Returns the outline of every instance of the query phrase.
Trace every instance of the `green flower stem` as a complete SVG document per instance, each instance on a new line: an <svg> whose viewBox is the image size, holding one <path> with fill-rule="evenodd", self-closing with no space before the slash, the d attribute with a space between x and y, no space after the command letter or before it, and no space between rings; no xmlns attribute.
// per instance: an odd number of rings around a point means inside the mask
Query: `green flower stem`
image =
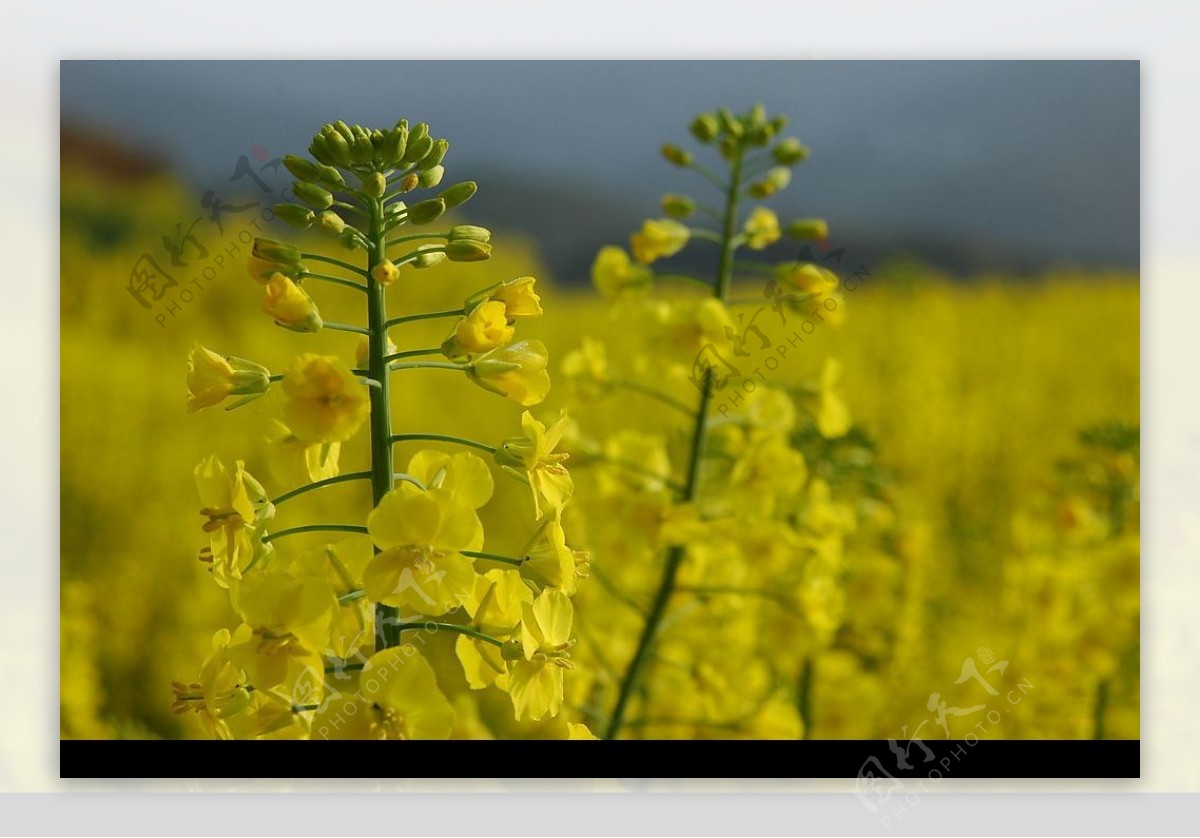
<svg viewBox="0 0 1200 838"><path fill-rule="evenodd" d="M430 348L428 349L418 349L401 351L385 356L385 362L389 362L400 359L410 357L415 357L425 355L434 355L442 353L440 348Z"/></svg>
<svg viewBox="0 0 1200 838"><path fill-rule="evenodd" d="M326 321L324 327L332 330L350 332L359 334L370 335L370 330L366 328L352 325Z"/></svg>
<svg viewBox="0 0 1200 838"><path fill-rule="evenodd" d="M270 503L277 505L292 498L316 489L339 483L365 479L369 479L372 474L368 471L343 474L324 479L305 485L284 493L273 499Z"/></svg>
<svg viewBox="0 0 1200 838"><path fill-rule="evenodd" d="M365 591L362 589L353 589L338 597L339 604L349 604L365 596Z"/></svg>
<svg viewBox="0 0 1200 838"><path fill-rule="evenodd" d="M654 399L681 412L690 417L694 416L694 410L685 403L654 388L636 381L621 379L614 379L613 383L620 387Z"/></svg>
<svg viewBox="0 0 1200 838"><path fill-rule="evenodd" d="M365 293L367 289L364 284L342 278L306 271L301 276L305 279L313 279L323 281L357 289Z"/></svg>
<svg viewBox="0 0 1200 838"><path fill-rule="evenodd" d="M704 228L689 228L690 236L695 239L699 239L711 241L723 245L725 241L721 234Z"/></svg>
<svg viewBox="0 0 1200 838"><path fill-rule="evenodd" d="M380 381L367 377L360 377L360 382L369 387L377 389L381 389L383 385Z"/></svg>
<svg viewBox="0 0 1200 838"><path fill-rule="evenodd" d="M341 260L323 256L318 254L302 253L300 258L314 261L332 264L359 275L365 278L369 276L368 272L363 269Z"/></svg>
<svg viewBox="0 0 1200 838"><path fill-rule="evenodd" d="M459 371L465 371L471 368L469 364L459 364L448 362L424 362L395 363L391 364L389 370L424 369L439 369Z"/></svg>
<svg viewBox="0 0 1200 838"><path fill-rule="evenodd" d="M432 433L405 433L391 436L391 443L407 441L436 441L447 442L475 448L494 454L496 450L495 446L473 440L451 435Z"/></svg>
<svg viewBox="0 0 1200 838"><path fill-rule="evenodd" d="M360 660L355 662L344 662L339 665L328 665L324 667L324 672L328 674L340 672L361 671L366 664Z"/></svg>
<svg viewBox="0 0 1200 838"><path fill-rule="evenodd" d="M445 246L434 246L423 249L415 250L393 261L398 266L402 266L416 260L424 255L438 253L445 253L447 249Z"/></svg>
<svg viewBox="0 0 1200 838"><path fill-rule="evenodd" d="M459 309L443 311L422 313L409 315L400 316L387 321L385 325L389 327L403 323L427 319L454 317L460 316L464 314L464 310L460 307Z"/></svg>
<svg viewBox="0 0 1200 838"><path fill-rule="evenodd" d="M374 268L386 260L387 237L384 228L384 204L378 200L368 202L369 221L366 276L368 289L368 376L379 385L370 389L370 414L371 478L373 506L377 505L394 487L394 472L392 454L390 404L386 357L388 338L385 287L374 279ZM399 633L394 624L399 615L397 608L381 604L375 604L376 651L382 650L399 644Z"/></svg>
<svg viewBox="0 0 1200 838"><path fill-rule="evenodd" d="M620 735L630 699L636 692L673 592L678 571L686 552L682 544L670 548L665 561L662 576L636 649L620 687L617 699L603 738L616 739ZM738 220L738 207L744 150L740 146L730 162L730 181L727 189L715 297L723 302L727 299L732 279ZM694 502L698 495L701 465L711 396L712 369L706 372L692 437L688 476L683 498L684 503Z"/></svg>
<svg viewBox="0 0 1200 838"><path fill-rule="evenodd" d="M366 526L356 525L328 524L316 524L299 526L281 530L264 535L262 539L263 543L270 543L282 537L298 534L317 532L343 532L368 533Z"/></svg>
<svg viewBox="0 0 1200 838"><path fill-rule="evenodd" d="M285 376L285 374L273 374L268 377L269 382L277 382L282 380Z"/></svg>
<svg viewBox="0 0 1200 838"><path fill-rule="evenodd" d="M797 685L797 710L803 725L802 738L807 740L812 738L814 720L812 708L812 694L815 671L814 658L810 655L805 658Z"/></svg>
<svg viewBox="0 0 1200 838"><path fill-rule="evenodd" d="M367 214L362 208L346 202L340 201L334 201L332 206L351 212L361 217L366 218Z"/></svg>
<svg viewBox="0 0 1200 838"><path fill-rule="evenodd" d="M469 557L487 560L517 566L523 565L529 558L516 558L487 552L469 551L460 551L461 555Z"/></svg>
<svg viewBox="0 0 1200 838"><path fill-rule="evenodd" d="M430 239L447 239L450 233L446 232L444 233L427 233L413 234L393 239L388 244L389 247L407 242Z"/></svg>
<svg viewBox="0 0 1200 838"><path fill-rule="evenodd" d="M718 175L704 165L693 162L690 167L719 189L726 193L730 191L729 185L724 182Z"/></svg>
<svg viewBox="0 0 1200 838"><path fill-rule="evenodd" d="M505 642L466 626L454 624L428 621L430 622L415 622L397 625L399 630L410 629L417 629L432 628L437 631L447 631L460 634L489 643L501 648Z"/></svg>

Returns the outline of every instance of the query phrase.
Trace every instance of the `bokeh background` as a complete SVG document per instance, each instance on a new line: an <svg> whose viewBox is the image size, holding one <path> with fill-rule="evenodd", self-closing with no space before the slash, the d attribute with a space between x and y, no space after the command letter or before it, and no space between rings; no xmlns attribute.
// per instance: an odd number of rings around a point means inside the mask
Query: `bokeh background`
<svg viewBox="0 0 1200 838"><path fill-rule="evenodd" d="M843 364L843 396L884 480L896 538L872 549L847 607L856 618L820 663L809 736L893 736L922 717L930 692L950 693L964 658L989 648L1035 684L1034 696L999 736L1138 736L1136 451L1106 443L1139 425L1138 66L1133 62L513 63L70 62L62 64L62 736L199 736L198 725L169 713L171 679L190 680L215 628L234 619L194 556L201 542L190 470L207 453L249 458L275 405L270 396L237 413L184 413L184 358L193 340L280 368L300 347L267 323L243 266L250 233L287 179L270 161L303 149L314 130L330 119L385 125L404 115L451 139L450 177L477 179L482 189L461 217L497 231L496 258L481 265L438 269L437 284L414 289L404 305L435 308L499 277L537 274L548 315L529 329L560 360L586 332L619 337L622 327L586 281L593 254L656 214L659 194L685 186L655 151L662 141L683 140L692 114L722 104L741 109L759 100L785 115L813 153L775 209L782 215L824 216L849 268L866 267L872 280L847 300L847 321L783 374L795 383L810 380L830 354ZM495 403L482 394L421 377L411 400L414 420L432 418L467 436L495 437ZM181 283L147 308L127 290L131 270L147 255ZM628 410L612 404L597 409L591 423L613 432L629 421ZM346 352L348 336L321 334L304 346ZM328 318L355 322L331 294L321 304ZM1118 475L1133 497L1104 493ZM168 243L181 245L194 234L173 267ZM503 522L503 499L487 515Z"/></svg>

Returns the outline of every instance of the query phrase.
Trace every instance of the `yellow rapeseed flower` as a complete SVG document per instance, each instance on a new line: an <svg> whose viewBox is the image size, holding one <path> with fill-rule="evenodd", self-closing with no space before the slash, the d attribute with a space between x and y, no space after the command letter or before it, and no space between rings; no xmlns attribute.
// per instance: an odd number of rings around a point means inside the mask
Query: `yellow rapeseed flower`
<svg viewBox="0 0 1200 838"><path fill-rule="evenodd" d="M669 257L677 253L685 247L690 237L690 229L685 225L671 219L645 220L640 231L632 235L630 240L632 254L639 263L646 265L663 258Z"/></svg>
<svg viewBox="0 0 1200 838"><path fill-rule="evenodd" d="M359 430L371 410L366 386L359 382L341 360L335 357L307 353L298 357L284 375L282 387L286 396L284 419L297 438L307 443L322 443L343 442L349 439Z"/></svg>
<svg viewBox="0 0 1200 838"><path fill-rule="evenodd" d="M373 558L364 571L363 581L366 594L372 600L427 615L440 615L467 601L473 592L475 575L472 560L461 554L463 550L479 551L483 543L483 528L473 508L445 488L435 488L424 491L407 482L385 495L368 517L368 528L373 541L382 551Z"/></svg>
<svg viewBox="0 0 1200 838"><path fill-rule="evenodd" d="M487 299L503 303L506 317L511 323L513 319L540 316L543 312L539 296L535 291L536 278L532 276L524 276L503 282L493 288Z"/></svg>
<svg viewBox="0 0 1200 838"><path fill-rule="evenodd" d="M441 351L447 358L460 359L472 354L485 352L506 345L512 338L515 331L509 324L505 304L497 300L488 300L475 307L470 314L459 319L452 333L442 344Z"/></svg>
<svg viewBox="0 0 1200 838"><path fill-rule="evenodd" d="M555 451L568 425L567 413L563 411L549 430L526 410L521 417L523 436L507 439L499 445L496 451L496 459L506 470L515 471L531 486L535 515L541 518L544 504L547 512L557 516L573 492L572 478L563 463L569 458L569 454Z"/></svg>
<svg viewBox="0 0 1200 838"><path fill-rule="evenodd" d="M253 362L233 356L223 356L196 343L188 356L187 386L189 394L187 409L191 412L215 405L232 395L256 397L266 392L270 385L269 370ZM242 399L242 403L251 399Z"/></svg>
<svg viewBox="0 0 1200 838"><path fill-rule="evenodd" d="M286 486L293 487L339 475L340 442L326 443L310 443L302 441L294 435L288 426L275 419L271 419L266 437L268 465L275 479Z"/></svg>
<svg viewBox="0 0 1200 838"><path fill-rule="evenodd" d="M262 526L273 517L274 509L262 485L246 471L242 461L236 461L232 470L227 469L214 454L196 466L194 474L202 506L201 513L208 519L202 527L210 536L210 547L201 554L202 559L212 562L212 572L217 583L227 588L230 580L239 579L251 563Z"/></svg>
<svg viewBox="0 0 1200 838"><path fill-rule="evenodd" d="M756 207L751 213L744 224L743 229L747 247L754 250L761 250L780 239L781 231L778 218L774 212L764 207Z"/></svg>
<svg viewBox="0 0 1200 838"><path fill-rule="evenodd" d="M492 350L476 359L468 371L468 376L478 385L493 392L503 395L526 407L540 403L550 390L550 380L545 368L548 358L545 345L539 340L519 342Z"/></svg>
<svg viewBox="0 0 1200 838"><path fill-rule="evenodd" d="M570 634L573 615L573 609L569 598L558 589L547 589L541 593L533 603L524 605L521 627L521 645L523 658L515 662L510 677L509 688L517 720L532 719L536 721L547 715L556 716L562 706L564 670L573 668L569 651L573 643Z"/></svg>
<svg viewBox="0 0 1200 838"><path fill-rule="evenodd" d="M429 663L411 645L384 649L368 659L357 679L357 690L342 692L338 697L323 703L314 716L310 733L313 739L374 739L407 740L448 738L454 723L455 710L438 687L435 673Z"/></svg>
<svg viewBox="0 0 1200 838"><path fill-rule="evenodd" d="M264 311L275 319L277 324L293 331L304 332L315 332L323 328L323 322L315 305L307 293L289 277L281 273L274 273L266 285L262 306Z"/></svg>
<svg viewBox="0 0 1200 838"><path fill-rule="evenodd" d="M605 246L599 251L591 268L591 277L596 290L606 297L615 298L625 291L649 288L653 280L653 274L642 265L634 263L624 249L614 246Z"/></svg>

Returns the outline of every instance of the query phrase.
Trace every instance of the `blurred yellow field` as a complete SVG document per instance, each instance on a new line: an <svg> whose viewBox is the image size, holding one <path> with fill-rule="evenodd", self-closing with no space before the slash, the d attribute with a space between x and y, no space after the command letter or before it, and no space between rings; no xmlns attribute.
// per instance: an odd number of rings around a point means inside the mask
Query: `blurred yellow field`
<svg viewBox="0 0 1200 838"><path fill-rule="evenodd" d="M677 504L670 487L688 482L689 427L677 408L695 403L693 355L705 345L704 297L683 281L643 294L600 295L581 277L552 277L540 266L538 244L497 229L491 259L406 271L387 292L392 314L440 311L499 281L533 275L545 315L518 323L519 339L545 342L552 389L530 412L550 427L566 409L563 444L575 492L561 522L577 561L577 578L531 578L536 592L561 589L573 595L574 635L557 646L544 637L539 655L571 650L560 712L523 714L486 673L486 651L463 652L469 636L438 630L421 651L454 711L450 737L552 737L605 732L668 554L683 555L669 611L627 714L612 730L624 736L710 738L960 738L983 724L990 738L1137 738L1139 721L1138 568L1139 285L1137 275L1052 272L1033 280L991 275L956 282L914 262L863 264L849 242L833 269L839 287L807 296L836 302L816 321L804 305L776 305L752 274L734 286L728 316L741 341L719 345L745 375L712 396L701 496ZM195 197L167 176L122 186L92 169L66 167L62 187L62 502L61 725L63 738L203 737L214 732L198 714L172 712L172 685L195 682L219 628L234 631L243 620L198 554L206 544L192 472L210 455L245 464L275 498L286 489L264 443L286 400L279 387L239 410L185 410L187 357L195 342L282 372L300 351L337 355L353 368L359 335L327 329L301 336L272 326L245 266L252 246L234 224L208 249L226 257L170 316L143 306L129 292L130 272L150 242L193 213ZM433 432L494 443L520 435L522 408L443 369L410 369L391 379L392 434ZM492 461L495 491L478 512L491 554L529 554L530 492ZM349 482L278 505L272 527L295 527L314 520L362 523L372 504L367 484ZM362 301L351 290L323 284L312 291L326 323L363 323ZM287 720L250 734L313 735L321 723L293 686ZM403 323L403 349L443 345L446 320ZM342 473L371 468L368 441L361 435L343 444ZM423 448L457 454L462 448L440 441L400 441L394 449L398 472ZM331 543L329 533L302 533L285 541L292 555ZM337 244L304 233L305 248L337 256ZM250 235L282 233L265 222ZM326 695L340 687L327 667ZM648 208L631 207L630 229Z"/></svg>

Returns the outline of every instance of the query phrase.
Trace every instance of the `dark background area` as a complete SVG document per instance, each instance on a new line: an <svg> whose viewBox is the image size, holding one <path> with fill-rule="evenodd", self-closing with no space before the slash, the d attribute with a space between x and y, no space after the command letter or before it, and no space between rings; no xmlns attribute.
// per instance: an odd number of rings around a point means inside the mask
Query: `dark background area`
<svg viewBox="0 0 1200 838"><path fill-rule="evenodd" d="M387 127L400 117L429 122L435 135L451 139L447 180L476 179L482 188L467 209L472 222L532 235L557 278L581 281L599 245L623 242L644 217L658 215L657 200L664 191L686 192L703 201L712 186L661 161L657 150L664 141L691 142L685 127L695 113L722 105L741 111L759 101L791 118L789 130L812 149L812 157L797 169L792 187L772 202L780 216L825 216L834 242L869 264L904 253L956 276L995 272L1025 276L1056 266L1137 268L1139 255L1139 66L1137 62L432 62L413 62L63 62L61 87L62 127L73 143L104 139L177 171L199 190L226 182L238 158L259 145L272 156L302 152L321 123L337 119Z"/></svg>

